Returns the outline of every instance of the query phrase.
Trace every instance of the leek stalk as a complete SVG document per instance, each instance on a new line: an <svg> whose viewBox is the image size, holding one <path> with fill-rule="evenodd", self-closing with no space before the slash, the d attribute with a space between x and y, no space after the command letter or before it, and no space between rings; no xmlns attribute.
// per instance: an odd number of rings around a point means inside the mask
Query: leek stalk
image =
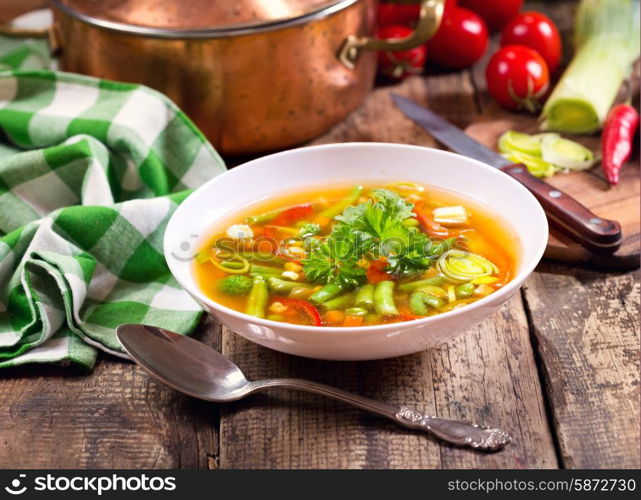
<svg viewBox="0 0 641 500"><path fill-rule="evenodd" d="M639 57L640 47L639 0L582 0L579 6L575 26L575 56L557 84L545 105L542 114L542 129L573 133L591 133L600 129L624 79L628 76L634 61Z"/></svg>

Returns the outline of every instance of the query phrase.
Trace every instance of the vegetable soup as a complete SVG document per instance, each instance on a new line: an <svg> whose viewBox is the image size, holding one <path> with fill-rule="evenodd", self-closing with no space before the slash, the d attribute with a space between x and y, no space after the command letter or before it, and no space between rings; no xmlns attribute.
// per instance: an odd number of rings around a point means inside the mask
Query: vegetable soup
<svg viewBox="0 0 641 500"><path fill-rule="evenodd" d="M493 293L511 280L516 272L517 243L501 220L476 203L451 192L408 182L379 186L346 186L302 191L257 204L234 216L210 238L197 254L194 270L199 286L208 297L223 305L259 318L296 324L322 326L366 326L412 320L441 313L462 307Z"/></svg>

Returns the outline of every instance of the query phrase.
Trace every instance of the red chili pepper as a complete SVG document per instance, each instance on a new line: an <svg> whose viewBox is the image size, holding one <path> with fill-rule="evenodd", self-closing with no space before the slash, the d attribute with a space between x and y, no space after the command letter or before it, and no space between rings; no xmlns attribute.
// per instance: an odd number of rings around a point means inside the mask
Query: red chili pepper
<svg viewBox="0 0 641 500"><path fill-rule="evenodd" d="M391 279L391 275L384 271L384 268L387 267L387 262L383 260L377 260L371 262L367 270L367 282L374 284Z"/></svg>
<svg viewBox="0 0 641 500"><path fill-rule="evenodd" d="M620 104L611 109L606 119L602 136L602 167L605 174L606 178L611 185L616 185L619 180L619 174L623 165L630 156L633 142L636 130L639 123L639 115L635 108L626 104Z"/></svg>
<svg viewBox="0 0 641 500"><path fill-rule="evenodd" d="M304 312L310 319L314 326L322 326L322 322L320 314L318 310L310 303L304 300L300 299L282 298L275 299L282 304L287 307L292 307Z"/></svg>
<svg viewBox="0 0 641 500"><path fill-rule="evenodd" d="M421 207L415 206L413 211L416 215L419 222L423 227L430 237L441 237L446 238L450 235L446 228L435 222L433 220Z"/></svg>
<svg viewBox="0 0 641 500"><path fill-rule="evenodd" d="M272 220L271 225L282 226L287 226L312 215L313 213L313 208L311 204L304 204L296 206L287 209L282 212Z"/></svg>

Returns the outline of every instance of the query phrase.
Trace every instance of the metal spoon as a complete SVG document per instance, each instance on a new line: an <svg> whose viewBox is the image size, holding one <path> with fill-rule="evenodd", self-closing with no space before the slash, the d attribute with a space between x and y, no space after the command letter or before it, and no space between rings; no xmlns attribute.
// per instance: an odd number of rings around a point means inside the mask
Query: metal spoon
<svg viewBox="0 0 641 500"><path fill-rule="evenodd" d="M388 418L405 427L424 431L451 444L487 451L499 450L512 440L505 431L460 421L428 416L408 407L389 404L362 397L337 388L306 380L291 378L268 379L249 382L238 367L230 360L206 344L161 328L143 325L125 324L117 328L117 335L122 345L132 358L150 374L165 384L178 391L200 399L221 403L238 400L253 393L276 387L305 391L323 395Z"/></svg>

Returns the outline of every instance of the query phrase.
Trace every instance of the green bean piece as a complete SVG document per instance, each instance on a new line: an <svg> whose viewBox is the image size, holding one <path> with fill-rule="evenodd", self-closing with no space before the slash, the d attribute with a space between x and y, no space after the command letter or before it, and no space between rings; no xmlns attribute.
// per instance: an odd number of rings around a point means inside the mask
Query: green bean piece
<svg viewBox="0 0 641 500"><path fill-rule="evenodd" d="M251 262L258 262L271 264L276 266L281 267L287 262L287 260L277 255L267 253L246 251L247 252L239 252L238 255L246 259Z"/></svg>
<svg viewBox="0 0 641 500"><path fill-rule="evenodd" d="M288 293L296 288L312 288L313 285L310 284L291 281L281 279L274 276L267 276L267 282L269 289L277 293L284 294Z"/></svg>
<svg viewBox="0 0 641 500"><path fill-rule="evenodd" d="M345 208L353 204L357 201L363 190L363 186L355 186L345 198L333 205L329 207L319 214L323 218L331 219L340 214L345 210Z"/></svg>
<svg viewBox="0 0 641 500"><path fill-rule="evenodd" d="M411 292L417 290L422 287L430 285L433 286L439 286L446 282L446 278L441 276L436 276L429 278L425 279L406 283L399 285L398 290L405 292Z"/></svg>
<svg viewBox="0 0 641 500"><path fill-rule="evenodd" d="M260 318L265 318L265 310L269 295L267 284L262 276L257 275L253 279L252 287L248 299L247 299L246 314Z"/></svg>
<svg viewBox="0 0 641 500"><path fill-rule="evenodd" d="M467 298L472 296L475 290L475 286L473 284L469 283L465 283L465 284L458 285L455 289L455 293L458 299L459 298Z"/></svg>
<svg viewBox="0 0 641 500"><path fill-rule="evenodd" d="M269 314L266 319L274 321L278 321L282 322L284 319L281 315L275 314Z"/></svg>
<svg viewBox="0 0 641 500"><path fill-rule="evenodd" d="M417 315L424 316L428 314L428 309L426 304L426 300L427 296L424 292L419 292L412 293L409 304L412 314Z"/></svg>
<svg viewBox="0 0 641 500"><path fill-rule="evenodd" d="M278 209L272 210L259 215L247 217L245 220L245 223L250 225L263 223L268 222L272 220L288 208L280 208Z"/></svg>
<svg viewBox="0 0 641 500"><path fill-rule="evenodd" d="M399 314L394 302L393 292L395 284L393 281L386 280L378 283L374 292L374 303L376 312L385 316L395 316Z"/></svg>
<svg viewBox="0 0 641 500"><path fill-rule="evenodd" d="M310 296L310 301L317 304L320 304L336 296L342 292L342 288L339 284L335 283L329 283L319 290Z"/></svg>
<svg viewBox="0 0 641 500"><path fill-rule="evenodd" d="M426 285L415 291L419 291L423 292L428 295L433 295L431 296L442 298L447 296L447 292L443 288L432 285Z"/></svg>
<svg viewBox="0 0 641 500"><path fill-rule="evenodd" d="M300 283L296 285L300 285L291 289L288 295L289 298L302 299L307 300L310 294L309 293L311 285Z"/></svg>
<svg viewBox="0 0 641 500"><path fill-rule="evenodd" d="M359 307L353 307L345 309L345 313L348 315L357 316L365 316L369 313L368 312L367 310Z"/></svg>
<svg viewBox="0 0 641 500"><path fill-rule="evenodd" d="M355 302L355 306L366 309L371 310L374 306L374 294L375 286L372 284L366 284L356 290Z"/></svg>
<svg viewBox="0 0 641 500"><path fill-rule="evenodd" d="M438 309L442 308L445 304L446 303L442 300L436 297L430 295L426 295L425 301L428 306L435 308L433 309Z"/></svg>
<svg viewBox="0 0 641 500"><path fill-rule="evenodd" d="M241 262L235 261L224 261L220 263L222 267L235 270L243 269L245 266L245 264Z"/></svg>
<svg viewBox="0 0 641 500"><path fill-rule="evenodd" d="M205 250L207 251L201 251L196 254L196 259L197 263L202 264L203 264L210 261L210 250Z"/></svg>
<svg viewBox="0 0 641 500"><path fill-rule="evenodd" d="M250 264L250 272L257 274L275 276L280 276L284 269L275 268L277 267L264 266L256 264Z"/></svg>
<svg viewBox="0 0 641 500"><path fill-rule="evenodd" d="M353 293L349 292L338 296L319 304L319 309L320 307L323 311L336 310L344 310L352 305L354 297Z"/></svg>

